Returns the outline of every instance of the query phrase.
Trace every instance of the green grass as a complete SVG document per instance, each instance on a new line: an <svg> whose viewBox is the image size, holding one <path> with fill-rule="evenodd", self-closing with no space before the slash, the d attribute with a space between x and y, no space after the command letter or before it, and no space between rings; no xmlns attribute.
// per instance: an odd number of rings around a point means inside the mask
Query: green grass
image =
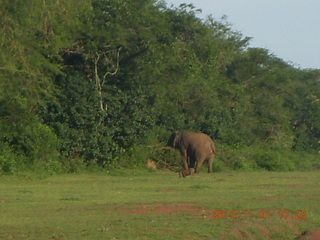
<svg viewBox="0 0 320 240"><path fill-rule="evenodd" d="M119 170L111 173L64 175L32 180L28 177L6 176L0 177L0 239L294 239L307 229L320 229L320 172L225 172L210 174L202 173L181 180L176 173L161 171L152 172L145 170ZM215 210L232 211L238 215L239 219L212 219ZM297 215L295 211L307 211L307 219L294 219ZM280 219L278 211L290 210L290 214L288 219ZM270 218L260 219L260 211L270 211ZM245 219L243 211L248 211Z"/></svg>

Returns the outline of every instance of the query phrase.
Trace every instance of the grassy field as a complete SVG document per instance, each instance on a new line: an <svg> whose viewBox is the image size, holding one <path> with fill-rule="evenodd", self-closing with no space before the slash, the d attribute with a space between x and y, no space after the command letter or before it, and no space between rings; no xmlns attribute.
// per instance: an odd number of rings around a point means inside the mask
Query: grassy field
<svg viewBox="0 0 320 240"><path fill-rule="evenodd" d="M183 179L179 179L177 173L163 171L133 170L120 170L111 173L85 174L56 176L40 179L34 179L30 177L4 176L0 177L0 239L189 239L295 239L305 231L310 230L320 229L320 172L290 172L286 173L272 172L226 172L210 174L204 173Z"/></svg>

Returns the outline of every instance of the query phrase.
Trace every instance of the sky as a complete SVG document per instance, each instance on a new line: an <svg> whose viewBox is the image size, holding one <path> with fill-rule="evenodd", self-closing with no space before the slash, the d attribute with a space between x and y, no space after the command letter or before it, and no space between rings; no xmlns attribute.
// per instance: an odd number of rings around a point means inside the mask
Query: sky
<svg viewBox="0 0 320 240"><path fill-rule="evenodd" d="M232 30L240 32L245 37L251 37L250 47L266 48L274 55L295 66L303 69L307 68L320 69L320 0L165 0L169 8L173 4L176 8L182 3L193 4L197 9L201 9L202 13L197 17L204 18L209 15L218 20L226 14L227 20L233 26Z"/></svg>

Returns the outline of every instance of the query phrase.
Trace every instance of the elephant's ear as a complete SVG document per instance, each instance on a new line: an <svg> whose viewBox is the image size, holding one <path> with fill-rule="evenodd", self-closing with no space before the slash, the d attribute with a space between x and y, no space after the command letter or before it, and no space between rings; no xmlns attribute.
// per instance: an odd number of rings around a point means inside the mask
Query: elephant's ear
<svg viewBox="0 0 320 240"><path fill-rule="evenodd" d="M172 133L168 141L167 146L174 147L174 142L176 133Z"/></svg>

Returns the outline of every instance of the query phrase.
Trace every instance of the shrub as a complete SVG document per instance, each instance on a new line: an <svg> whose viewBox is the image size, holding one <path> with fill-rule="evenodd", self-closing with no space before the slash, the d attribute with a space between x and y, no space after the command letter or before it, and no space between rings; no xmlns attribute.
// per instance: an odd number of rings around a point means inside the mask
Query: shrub
<svg viewBox="0 0 320 240"><path fill-rule="evenodd" d="M17 156L14 155L12 151L8 146L4 144L0 144L0 153L1 151L0 160L0 173L9 174L14 174L17 168L17 161L16 163Z"/></svg>
<svg viewBox="0 0 320 240"><path fill-rule="evenodd" d="M282 149L278 149L274 147L269 149L262 148L259 152L258 151L255 155L256 162L258 166L265 169L269 171L292 171L296 169L294 162L290 158L288 155L288 151Z"/></svg>

